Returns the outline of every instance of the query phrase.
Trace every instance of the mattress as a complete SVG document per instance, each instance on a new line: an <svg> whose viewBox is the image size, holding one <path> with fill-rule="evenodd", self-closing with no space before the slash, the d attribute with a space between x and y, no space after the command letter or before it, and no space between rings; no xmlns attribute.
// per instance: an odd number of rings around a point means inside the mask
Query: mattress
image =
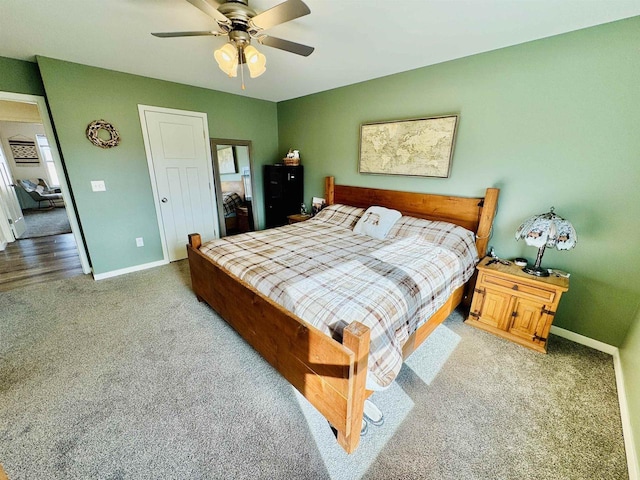
<svg viewBox="0 0 640 480"><path fill-rule="evenodd" d="M311 325L340 341L345 327L354 320L370 327L371 339L368 365L367 388L377 390L389 387L399 372L403 362L402 348L407 339L445 303L454 290L470 279L478 260L473 233L461 227L443 222L434 222L402 216L383 240L353 233L353 226L364 210L343 206L331 206L312 219L292 225L218 239L203 245L199 250L217 263Z"/></svg>

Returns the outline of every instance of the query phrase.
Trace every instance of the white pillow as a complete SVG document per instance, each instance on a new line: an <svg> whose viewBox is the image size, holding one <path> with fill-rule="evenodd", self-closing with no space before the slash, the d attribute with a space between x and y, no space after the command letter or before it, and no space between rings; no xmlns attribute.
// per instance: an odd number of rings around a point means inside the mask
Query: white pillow
<svg viewBox="0 0 640 480"><path fill-rule="evenodd" d="M402 215L399 211L377 206L371 206L364 213L353 229L354 233L366 235L379 239L384 239L389 231L396 221L400 219Z"/></svg>

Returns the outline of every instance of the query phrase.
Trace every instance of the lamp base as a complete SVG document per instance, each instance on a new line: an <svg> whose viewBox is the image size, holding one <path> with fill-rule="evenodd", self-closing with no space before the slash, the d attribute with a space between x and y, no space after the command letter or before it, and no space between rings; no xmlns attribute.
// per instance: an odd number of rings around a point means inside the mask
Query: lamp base
<svg viewBox="0 0 640 480"><path fill-rule="evenodd" d="M528 274L540 277L545 277L549 276L549 273L547 269L545 269L538 267L533 267L527 266L521 269Z"/></svg>

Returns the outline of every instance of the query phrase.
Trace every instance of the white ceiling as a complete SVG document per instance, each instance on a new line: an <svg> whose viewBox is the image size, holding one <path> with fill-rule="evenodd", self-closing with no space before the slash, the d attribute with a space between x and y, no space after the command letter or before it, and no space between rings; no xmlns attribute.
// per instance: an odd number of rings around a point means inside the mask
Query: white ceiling
<svg viewBox="0 0 640 480"><path fill-rule="evenodd" d="M205 37L162 39L151 36L149 32L204 30L213 29L213 20L184 0L0 0L0 56L33 61L36 54L84 64L274 101L280 101L391 74L624 18L640 15L640 0L305 0L311 11L310 15L270 29L265 33L315 47L316 51L307 58L258 45L267 58L267 73L256 79L247 79L245 92L240 89L240 80L226 77L218 68L211 52L224 43L223 38ZM277 4L282 0L250 0L250 4L258 13Z"/></svg>

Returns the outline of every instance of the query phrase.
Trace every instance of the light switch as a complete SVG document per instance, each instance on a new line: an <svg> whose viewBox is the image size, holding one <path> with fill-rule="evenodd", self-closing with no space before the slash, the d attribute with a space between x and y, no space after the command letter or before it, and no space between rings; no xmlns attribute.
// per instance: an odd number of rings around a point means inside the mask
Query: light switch
<svg viewBox="0 0 640 480"><path fill-rule="evenodd" d="M102 191L106 191L105 181L91 181L91 183L92 191L97 192Z"/></svg>

